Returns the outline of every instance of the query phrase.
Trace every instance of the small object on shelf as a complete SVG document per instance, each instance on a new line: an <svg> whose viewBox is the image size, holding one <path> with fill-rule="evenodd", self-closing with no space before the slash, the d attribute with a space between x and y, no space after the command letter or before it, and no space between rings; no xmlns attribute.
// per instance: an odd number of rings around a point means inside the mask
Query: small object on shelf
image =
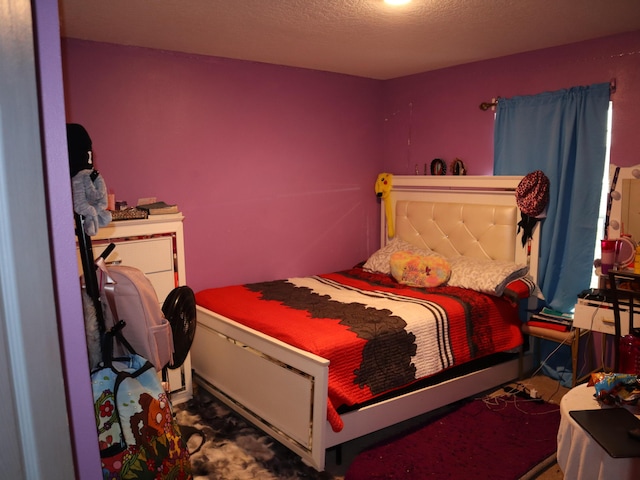
<svg viewBox="0 0 640 480"><path fill-rule="evenodd" d="M111 211L115 210L115 194L113 193L108 193L107 196L107 210Z"/></svg>
<svg viewBox="0 0 640 480"><path fill-rule="evenodd" d="M447 171L446 163L441 159L439 158L435 158L431 163L430 170L431 168L431 175L446 175L446 169Z"/></svg>
<svg viewBox="0 0 640 480"><path fill-rule="evenodd" d="M170 214L179 213L178 206L168 204L162 201L149 204L139 205L138 204L136 208L146 211L150 215L166 214Z"/></svg>
<svg viewBox="0 0 640 480"><path fill-rule="evenodd" d="M135 208L125 208L127 209L116 210L112 212L112 221L132 220L137 219L145 219L148 217L148 213L146 211Z"/></svg>
<svg viewBox="0 0 640 480"><path fill-rule="evenodd" d="M462 160L458 158L455 158L452 162L451 167L451 171L453 175L466 175L466 169Z"/></svg>
<svg viewBox="0 0 640 480"><path fill-rule="evenodd" d="M541 311L533 315L532 316L528 323L532 326L544 328L548 328L560 331L567 331L571 330L573 322L573 315L556 311L546 307L544 307Z"/></svg>

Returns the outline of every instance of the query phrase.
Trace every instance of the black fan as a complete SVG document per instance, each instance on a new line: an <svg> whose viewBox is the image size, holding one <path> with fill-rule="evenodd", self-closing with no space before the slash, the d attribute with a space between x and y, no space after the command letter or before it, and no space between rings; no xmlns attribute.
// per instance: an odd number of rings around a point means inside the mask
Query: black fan
<svg viewBox="0 0 640 480"><path fill-rule="evenodd" d="M174 351L173 364L167 367L171 369L177 369L183 364L189 352L194 338L196 327L196 305L194 292L189 286L179 286L172 290L166 298L162 307L162 312L171 325L174 345Z"/></svg>
<svg viewBox="0 0 640 480"><path fill-rule="evenodd" d="M194 293L190 287L186 286L180 286L173 289L163 302L162 311L165 317L171 325L174 345L174 353L173 364L166 367L172 369L177 369L183 364L188 354L194 338L196 327L196 305ZM193 426L178 425L180 429L182 437L187 444L191 456L200 450L206 440L206 435L203 430ZM200 440L199 444L194 446L193 442L189 442L193 436L199 436ZM164 378L167 371L163 371Z"/></svg>

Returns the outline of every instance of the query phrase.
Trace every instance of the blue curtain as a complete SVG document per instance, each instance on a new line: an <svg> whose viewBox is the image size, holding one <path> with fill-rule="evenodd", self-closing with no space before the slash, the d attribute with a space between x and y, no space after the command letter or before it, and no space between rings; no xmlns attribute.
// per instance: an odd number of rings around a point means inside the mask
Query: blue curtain
<svg viewBox="0 0 640 480"><path fill-rule="evenodd" d="M572 311L579 292L589 287L592 271L592 265L606 151L607 114L609 99L609 82L534 95L500 99L497 106L494 139L494 175L524 175L535 170L542 170L550 180L550 196L546 218L540 221L541 247L538 282L549 307L565 312Z"/></svg>

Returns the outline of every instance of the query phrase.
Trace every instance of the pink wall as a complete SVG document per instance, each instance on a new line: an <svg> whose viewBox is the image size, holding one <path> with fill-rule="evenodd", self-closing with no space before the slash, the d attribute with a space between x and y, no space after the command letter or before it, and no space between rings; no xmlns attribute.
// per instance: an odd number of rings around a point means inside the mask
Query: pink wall
<svg viewBox="0 0 640 480"><path fill-rule="evenodd" d="M32 1L34 29L37 33L37 63L40 100L44 161L50 230L48 234L51 242L52 280L55 284L58 325L68 410L67 415L74 457L75 479L87 480L101 478L99 450L95 427L95 418L84 327L84 323L76 260L74 221L71 211L72 199L69 177L66 137L64 124L65 114L60 46L58 42L60 35L57 3L49 0ZM41 365L41 375L50 375L53 371L46 365ZM34 260L22 268L40 268L34 255ZM11 116L11 104L5 112L5 118ZM17 441L6 436L0 443ZM42 235L48 233L34 230L33 235ZM64 448L54 448L54 452L64 452ZM40 383L40 379L32 377L31 382ZM61 471L52 465L50 470ZM64 415L63 411L55 415Z"/></svg>
<svg viewBox="0 0 640 480"><path fill-rule="evenodd" d="M392 80L385 83L384 98L385 131L384 160L382 169L397 174L413 174L417 163L423 171L424 163L429 163L435 158L444 158L449 166L454 157L463 158L469 174L488 175L493 174L493 112L479 110L479 104L499 96L507 98L518 95L529 95L576 86L617 80L617 90L613 97L613 131L611 161L624 167L640 163L640 136L637 129L640 124L640 30L632 33L464 65Z"/></svg>
<svg viewBox="0 0 640 480"><path fill-rule="evenodd" d="M439 156L449 161L457 155L465 161L470 174L492 174L493 114L480 111L477 105L498 95L506 97L617 79L618 89L614 96L614 123L612 160L621 165L640 163L640 61L640 31L626 35L471 64L384 82L289 68L76 41L63 41L62 53L67 121L84 123L94 138L97 164L118 198L133 202L139 196L154 195L180 205L186 216L188 283L195 288L321 271L350 265L375 249L378 243L378 204L372 195L374 176L383 169L399 174L413 173L415 163L422 165ZM92 414L86 386L68 385L74 396L74 435L80 478L93 478L98 465L95 432L85 419ZM63 341L75 337L81 316L78 292L66 281L57 286L65 306ZM47 78L43 100L55 110L58 84L55 41L39 43L41 57L50 59L40 70ZM85 378L86 364L82 350L65 348L67 380ZM60 153L65 138L51 132L46 139L47 150L57 154L48 161L49 173L66 164ZM64 249L56 241L55 249L64 251L56 263L56 280L73 272L63 266L75 261L74 248ZM57 17L43 15L38 29L57 27ZM295 231L284 235L284 221L293 218ZM62 216L60 224L70 229L69 217ZM52 186L49 196L58 198L59 193Z"/></svg>
<svg viewBox="0 0 640 480"><path fill-rule="evenodd" d="M364 258L378 247L379 212L372 186L379 171L412 175L416 164L422 167L438 156L450 163L456 156L464 160L469 174L491 175L493 166L493 113L479 110L479 104L497 96L524 95L617 79L617 92L613 95L614 111L612 162L625 166L639 163L640 139L636 132L640 121L640 32L464 65L383 82L323 72L72 40L62 42L67 120L84 124L93 138L97 164L118 199L134 203L137 198L154 195L170 203L177 203L185 215L188 283L196 290L206 287L308 274L349 267Z"/></svg>
<svg viewBox="0 0 640 480"><path fill-rule="evenodd" d="M265 280L346 268L366 258L378 245L379 211L373 187L381 162L381 83L373 80L294 68L78 41L64 41L63 46L65 89L68 121L82 123L92 136L97 166L118 199L134 204L139 197L157 196L159 200L178 204L185 216L185 239L188 284L195 290L218 285Z"/></svg>

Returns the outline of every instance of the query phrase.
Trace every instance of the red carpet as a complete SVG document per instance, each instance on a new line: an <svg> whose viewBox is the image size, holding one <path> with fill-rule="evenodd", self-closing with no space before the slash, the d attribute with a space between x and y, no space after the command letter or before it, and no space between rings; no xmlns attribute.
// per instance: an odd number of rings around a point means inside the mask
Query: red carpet
<svg viewBox="0 0 640 480"><path fill-rule="evenodd" d="M515 397L500 397L486 400L475 400L464 404L456 410L401 436L384 442L359 454L348 469L344 480L404 479L418 480L423 478L516 480L556 451L557 443L556 438L560 419L559 406L536 401L530 401Z"/></svg>

